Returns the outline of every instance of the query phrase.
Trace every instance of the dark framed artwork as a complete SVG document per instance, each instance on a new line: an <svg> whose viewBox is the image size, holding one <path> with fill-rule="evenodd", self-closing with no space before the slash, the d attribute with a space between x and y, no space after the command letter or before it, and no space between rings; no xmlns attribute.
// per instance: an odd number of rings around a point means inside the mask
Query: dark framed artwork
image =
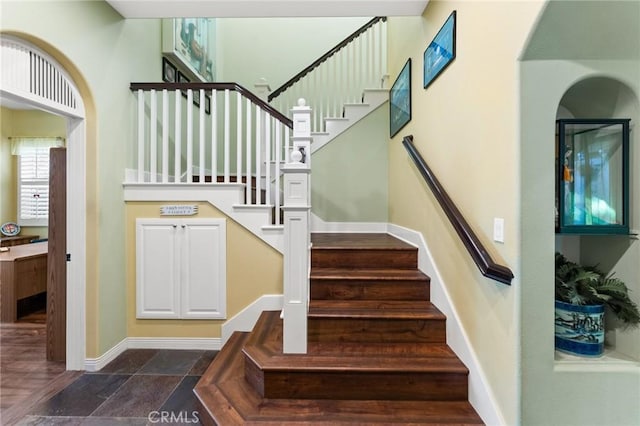
<svg viewBox="0 0 640 426"><path fill-rule="evenodd" d="M423 85L425 89L433 82L456 57L456 11L454 10L447 19L427 48L423 55L424 64Z"/></svg>
<svg viewBox="0 0 640 426"><path fill-rule="evenodd" d="M393 84L389 93L390 113L390 137L392 137L400 131L411 119L411 58L409 58L403 67L398 76Z"/></svg>
<svg viewBox="0 0 640 426"><path fill-rule="evenodd" d="M178 72L176 66L171 63L166 57L162 57L162 78L164 82L173 83L177 81L177 74Z"/></svg>

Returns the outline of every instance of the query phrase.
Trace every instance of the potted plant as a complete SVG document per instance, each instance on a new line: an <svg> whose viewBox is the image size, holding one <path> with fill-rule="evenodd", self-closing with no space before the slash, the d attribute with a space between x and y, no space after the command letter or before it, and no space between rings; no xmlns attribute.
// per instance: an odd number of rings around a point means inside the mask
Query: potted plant
<svg viewBox="0 0 640 426"><path fill-rule="evenodd" d="M629 291L625 283L611 274L607 275L594 266L584 266L570 261L560 253L555 254L555 341L556 349L570 353L585 356L601 356L604 348L604 315L606 306L620 322L621 327L637 327L640 323L640 312L637 305L629 297Z"/></svg>

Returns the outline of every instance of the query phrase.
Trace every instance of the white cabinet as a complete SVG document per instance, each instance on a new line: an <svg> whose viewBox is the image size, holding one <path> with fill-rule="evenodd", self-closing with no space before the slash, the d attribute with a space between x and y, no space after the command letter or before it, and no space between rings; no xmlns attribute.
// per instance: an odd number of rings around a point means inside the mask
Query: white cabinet
<svg viewBox="0 0 640 426"><path fill-rule="evenodd" d="M136 219L136 317L144 319L226 319L226 219L177 219Z"/></svg>

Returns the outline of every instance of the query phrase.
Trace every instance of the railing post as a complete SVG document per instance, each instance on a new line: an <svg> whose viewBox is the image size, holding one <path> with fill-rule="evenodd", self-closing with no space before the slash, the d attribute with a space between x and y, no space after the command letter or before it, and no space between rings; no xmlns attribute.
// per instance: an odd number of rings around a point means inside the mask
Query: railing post
<svg viewBox="0 0 640 426"><path fill-rule="evenodd" d="M284 203L282 208L284 212L284 288L283 325L283 353L307 353L307 318L309 299L310 245L310 177L311 108L305 105L305 101L300 99L297 106L292 109L293 123L293 148L289 160L282 169L284 176Z"/></svg>

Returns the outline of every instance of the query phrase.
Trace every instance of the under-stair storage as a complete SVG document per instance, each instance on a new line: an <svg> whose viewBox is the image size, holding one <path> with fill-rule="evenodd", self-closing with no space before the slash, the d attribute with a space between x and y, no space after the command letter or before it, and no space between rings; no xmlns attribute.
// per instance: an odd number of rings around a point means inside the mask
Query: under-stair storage
<svg viewBox="0 0 640 426"><path fill-rule="evenodd" d="M226 223L224 219L176 219L137 219L136 224L136 317L142 319L226 319Z"/></svg>
<svg viewBox="0 0 640 426"><path fill-rule="evenodd" d="M307 354L283 354L283 323L278 312L263 312L252 332L235 332L194 389L201 405L200 418L204 424L232 425L257 424L479 424L483 422L468 401L468 370L446 343L446 318L429 300L429 278L417 269L417 248L386 234L312 234Z"/></svg>

